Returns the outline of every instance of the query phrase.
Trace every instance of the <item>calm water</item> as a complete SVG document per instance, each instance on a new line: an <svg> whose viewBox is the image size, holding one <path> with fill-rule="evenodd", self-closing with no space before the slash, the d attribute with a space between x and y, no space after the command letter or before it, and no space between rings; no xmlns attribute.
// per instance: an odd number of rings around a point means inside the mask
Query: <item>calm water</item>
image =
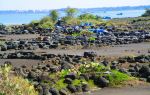
<svg viewBox="0 0 150 95"><path fill-rule="evenodd" d="M45 16L46 16L50 13L0 13L0 23L7 24L23 24L31 22L33 20L38 20ZM113 18L117 18L130 17L137 17L142 15L145 11L146 10L133 10L117 11L104 11L106 12L102 11L97 11L92 10L88 11L83 11L77 14L79 15L83 13L88 13L86 12L91 13L92 13L92 14L104 17L105 16L109 16ZM61 11L60 14L62 16L66 15L65 14L65 13ZM115 15L119 13L123 13L123 15Z"/></svg>

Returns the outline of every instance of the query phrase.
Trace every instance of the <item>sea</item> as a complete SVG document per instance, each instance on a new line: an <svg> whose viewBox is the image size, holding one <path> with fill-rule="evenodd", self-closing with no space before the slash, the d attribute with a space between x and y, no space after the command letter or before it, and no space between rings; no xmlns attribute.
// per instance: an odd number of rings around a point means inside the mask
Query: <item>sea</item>
<svg viewBox="0 0 150 95"><path fill-rule="evenodd" d="M28 13L24 12L26 13L22 12L21 13L19 12L14 12L14 13L12 12L8 13L10 12L2 13L0 11L0 23L7 25L16 24L27 24L31 22L33 20L39 20L44 17L49 15L49 12L38 12ZM85 11L86 12L82 11L78 12L77 16L78 15L85 13L89 13L103 17L119 18L135 17L141 16L145 11L144 9L142 10L124 10L118 11L114 10L113 12L113 10L109 11L110 10L106 11L108 10L104 11L95 10ZM60 11L59 13L60 17L65 16L65 12L64 11ZM123 15L117 15L121 13Z"/></svg>

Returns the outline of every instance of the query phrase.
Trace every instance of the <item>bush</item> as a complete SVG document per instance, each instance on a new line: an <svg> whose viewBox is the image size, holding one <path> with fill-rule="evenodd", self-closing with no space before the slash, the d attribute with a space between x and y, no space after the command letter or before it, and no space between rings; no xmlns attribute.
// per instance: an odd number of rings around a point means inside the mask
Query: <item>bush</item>
<svg viewBox="0 0 150 95"><path fill-rule="evenodd" d="M80 32L80 35L82 35L90 36L94 33L87 30L83 30Z"/></svg>
<svg viewBox="0 0 150 95"><path fill-rule="evenodd" d="M34 87L28 80L24 79L21 77L13 76L9 77L9 73L11 69L11 66L6 64L5 65L0 67L0 71L2 79L1 81L0 79L0 90L2 95L38 95L38 94L34 88Z"/></svg>
<svg viewBox="0 0 150 95"><path fill-rule="evenodd" d="M101 21L102 20L101 17L88 13L87 13L80 15L78 18L82 20L85 20L83 19L87 20L91 19Z"/></svg>
<svg viewBox="0 0 150 95"><path fill-rule="evenodd" d="M49 29L47 28L52 29L54 28L54 24L51 22L46 22L39 25L40 28Z"/></svg>
<svg viewBox="0 0 150 95"><path fill-rule="evenodd" d="M61 19L68 25L78 25L82 22L80 20L76 18L73 18L66 16Z"/></svg>
<svg viewBox="0 0 150 95"><path fill-rule="evenodd" d="M112 70L110 75L108 75L108 80L109 78L110 84L108 85L113 86L121 85L124 81L127 81L131 79L132 78L128 75L120 72L116 70Z"/></svg>
<svg viewBox="0 0 150 95"><path fill-rule="evenodd" d="M30 22L29 25L30 27L34 27L38 25L39 24L39 20L34 20Z"/></svg>
<svg viewBox="0 0 150 95"><path fill-rule="evenodd" d="M61 79L57 81L54 85L55 88L59 90L63 88L66 88L67 84L65 82L64 84L64 79Z"/></svg>

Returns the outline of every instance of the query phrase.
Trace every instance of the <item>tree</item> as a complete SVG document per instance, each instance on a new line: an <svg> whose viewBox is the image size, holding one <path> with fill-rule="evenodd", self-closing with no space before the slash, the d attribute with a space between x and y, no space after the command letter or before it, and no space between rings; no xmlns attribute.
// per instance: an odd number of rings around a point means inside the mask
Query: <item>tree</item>
<svg viewBox="0 0 150 95"><path fill-rule="evenodd" d="M0 23L0 30L3 30L6 26Z"/></svg>
<svg viewBox="0 0 150 95"><path fill-rule="evenodd" d="M66 12L67 16L73 18L77 12L77 9L68 7L65 12Z"/></svg>
<svg viewBox="0 0 150 95"><path fill-rule="evenodd" d="M145 17L150 16L150 9L146 9L145 13L141 16Z"/></svg>
<svg viewBox="0 0 150 95"><path fill-rule="evenodd" d="M58 12L56 10L52 10L50 13L50 16L53 22L56 22L58 20L59 16Z"/></svg>

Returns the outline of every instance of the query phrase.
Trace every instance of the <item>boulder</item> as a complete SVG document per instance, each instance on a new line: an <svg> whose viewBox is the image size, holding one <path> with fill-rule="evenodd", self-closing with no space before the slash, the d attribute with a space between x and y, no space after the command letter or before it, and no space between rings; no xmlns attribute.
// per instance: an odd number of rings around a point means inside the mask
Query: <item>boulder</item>
<svg viewBox="0 0 150 95"><path fill-rule="evenodd" d="M52 95L60 95L58 90L55 88L50 88L49 91Z"/></svg>
<svg viewBox="0 0 150 95"><path fill-rule="evenodd" d="M43 93L43 89L41 85L38 85L35 87L39 93L39 95L43 95L44 91Z"/></svg>
<svg viewBox="0 0 150 95"><path fill-rule="evenodd" d="M75 80L77 78L76 74L72 73L69 74L65 76L65 78L69 78L73 80Z"/></svg>
<svg viewBox="0 0 150 95"><path fill-rule="evenodd" d="M77 92L82 92L82 87L83 86L79 85L74 86L76 87Z"/></svg>
<svg viewBox="0 0 150 95"><path fill-rule="evenodd" d="M67 62L66 62L62 64L61 65L61 69L72 69L74 66L71 64Z"/></svg>
<svg viewBox="0 0 150 95"><path fill-rule="evenodd" d="M72 81L74 81L70 78L65 78L64 83L71 84L72 84Z"/></svg>
<svg viewBox="0 0 150 95"><path fill-rule="evenodd" d="M1 51L6 51L7 50L7 46L6 45L2 45L4 46L1 46Z"/></svg>
<svg viewBox="0 0 150 95"><path fill-rule="evenodd" d="M80 74L80 77L81 79L85 79L87 82L89 79L89 75L87 74Z"/></svg>
<svg viewBox="0 0 150 95"><path fill-rule="evenodd" d="M42 86L43 88L43 95L54 95L50 93L49 90L48 86L44 86L46 85ZM60 95L58 94L53 94L56 95Z"/></svg>
<svg viewBox="0 0 150 95"><path fill-rule="evenodd" d="M109 81L103 77L99 77L101 78L96 78L98 79L94 80L95 84L96 84L101 87L103 88L104 87L108 87Z"/></svg>
<svg viewBox="0 0 150 95"><path fill-rule="evenodd" d="M102 63L104 66L108 66L109 62L105 59Z"/></svg>
<svg viewBox="0 0 150 95"><path fill-rule="evenodd" d="M144 65L140 68L139 73L141 76L141 77L148 78L146 77L150 76L150 67L148 66L144 66Z"/></svg>
<svg viewBox="0 0 150 95"><path fill-rule="evenodd" d="M121 68L118 70L122 73L128 73L127 70L128 69L123 68Z"/></svg>
<svg viewBox="0 0 150 95"><path fill-rule="evenodd" d="M69 95L68 91L66 89L63 89L59 90L60 95Z"/></svg>
<svg viewBox="0 0 150 95"><path fill-rule="evenodd" d="M82 91L85 92L89 91L90 90L88 84L82 84Z"/></svg>
<svg viewBox="0 0 150 95"><path fill-rule="evenodd" d="M77 92L76 87L71 84L70 83L67 87L70 92L73 93Z"/></svg>
<svg viewBox="0 0 150 95"><path fill-rule="evenodd" d="M116 65L112 65L109 67L113 70L117 69L117 66Z"/></svg>
<svg viewBox="0 0 150 95"><path fill-rule="evenodd" d="M150 84L150 76L147 77L147 82L149 82Z"/></svg>
<svg viewBox="0 0 150 95"><path fill-rule="evenodd" d="M94 52L84 52L84 57L95 57L97 54Z"/></svg>

